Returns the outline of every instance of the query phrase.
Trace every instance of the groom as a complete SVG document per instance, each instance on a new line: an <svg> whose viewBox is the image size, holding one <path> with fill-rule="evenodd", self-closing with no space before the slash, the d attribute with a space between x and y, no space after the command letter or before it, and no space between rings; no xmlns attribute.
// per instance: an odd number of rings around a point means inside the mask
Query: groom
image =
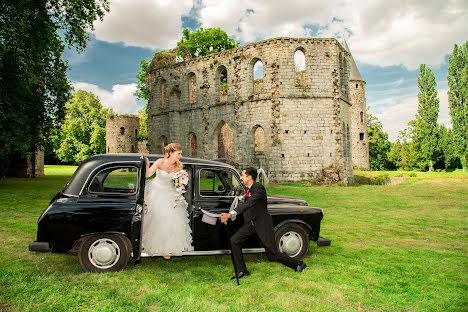
<svg viewBox="0 0 468 312"><path fill-rule="evenodd" d="M221 214L221 222L225 223L230 218L235 219L236 215L243 215L244 220L244 224L231 238L231 243L233 259L237 274L237 279L250 275L246 267L242 252L242 244L251 237L257 235L266 251L267 258L271 261L277 261L293 269L297 272L301 272L306 268L306 264L302 261L296 260L278 251L275 241L273 227L273 223L271 215L267 212L267 194L265 188L261 183L255 182L257 177L257 170L251 166L242 170L241 180L246 188L245 201L229 212ZM236 278L235 276L230 279Z"/></svg>

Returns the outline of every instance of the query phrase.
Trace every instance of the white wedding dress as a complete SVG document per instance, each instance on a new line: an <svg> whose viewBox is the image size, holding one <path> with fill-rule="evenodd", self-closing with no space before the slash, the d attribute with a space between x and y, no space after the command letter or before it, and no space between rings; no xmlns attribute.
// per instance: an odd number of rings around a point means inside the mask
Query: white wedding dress
<svg viewBox="0 0 468 312"><path fill-rule="evenodd" d="M142 252L150 255L163 255L168 254L178 256L184 251L193 251L192 238L187 209L188 205L181 192L177 191L172 180L174 173L168 173L162 169L157 169L155 178L146 183L145 192L145 201L146 205L143 216L142 243Z"/></svg>

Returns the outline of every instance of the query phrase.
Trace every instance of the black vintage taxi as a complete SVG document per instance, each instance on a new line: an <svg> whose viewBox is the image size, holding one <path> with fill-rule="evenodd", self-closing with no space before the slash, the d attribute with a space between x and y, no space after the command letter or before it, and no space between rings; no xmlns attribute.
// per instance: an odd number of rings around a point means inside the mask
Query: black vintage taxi
<svg viewBox="0 0 468 312"><path fill-rule="evenodd" d="M145 163L138 154L106 154L93 156L81 163L64 189L56 194L38 220L37 239L29 245L29 251L77 254L83 270L90 272L118 271L125 267L132 256L136 264L149 254L141 253L141 231L145 208L144 196L146 169ZM202 222L203 210L213 213L228 212L233 201L242 191L240 176L234 167L221 162L191 158L182 158L181 162L189 174L189 182L185 196L188 206L194 251L185 252L181 255L205 255L230 254L229 237L244 223L241 216L234 221L225 225L219 222L213 225ZM302 259L308 251L310 239L320 245L328 245L329 241L319 237L320 225L323 215L322 209L308 206L305 200L292 197L268 195L268 209L273 218L276 242L279 250L295 258ZM258 241L251 240L243 251L247 253L255 253L264 252ZM163 155L147 155L151 164Z"/></svg>

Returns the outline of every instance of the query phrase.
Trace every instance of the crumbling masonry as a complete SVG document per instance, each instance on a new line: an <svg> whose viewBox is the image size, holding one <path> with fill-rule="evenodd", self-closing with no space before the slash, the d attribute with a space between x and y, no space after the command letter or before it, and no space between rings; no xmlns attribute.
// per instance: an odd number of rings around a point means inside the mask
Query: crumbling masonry
<svg viewBox="0 0 468 312"><path fill-rule="evenodd" d="M264 168L271 180L276 182L310 180L353 183L353 159L355 166L369 168L364 84L345 42L341 45L336 39L302 38L275 38L243 46L219 53L192 59L184 47L180 47L170 53L156 54L147 72L147 87L149 92L148 149L151 153L161 153L163 146L169 142L178 142L184 147L184 155L208 159L223 158L238 167L253 166ZM176 63L176 50L182 50L186 55L186 61ZM294 61L297 54L306 60L302 65ZM261 73L254 72L254 68L262 68Z"/></svg>

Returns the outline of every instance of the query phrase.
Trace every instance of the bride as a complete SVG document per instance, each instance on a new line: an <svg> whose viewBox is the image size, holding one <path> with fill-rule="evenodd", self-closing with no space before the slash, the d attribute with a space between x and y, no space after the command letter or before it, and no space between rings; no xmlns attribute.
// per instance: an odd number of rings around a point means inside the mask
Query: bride
<svg viewBox="0 0 468 312"><path fill-rule="evenodd" d="M182 155L182 148L180 144L176 143L172 143L164 147L165 157L157 160L150 168L148 159L146 159L146 177L150 177L156 172L156 177L146 183L145 194L145 202L147 205L147 212L145 208L143 220L142 241L142 251L149 255L163 255L165 259L170 259L170 255L181 255L181 251L189 251L193 250L192 243L192 238L187 209L188 205L183 196L181 189L176 189L175 184L173 179L176 174L180 173L183 168L180 159Z"/></svg>

